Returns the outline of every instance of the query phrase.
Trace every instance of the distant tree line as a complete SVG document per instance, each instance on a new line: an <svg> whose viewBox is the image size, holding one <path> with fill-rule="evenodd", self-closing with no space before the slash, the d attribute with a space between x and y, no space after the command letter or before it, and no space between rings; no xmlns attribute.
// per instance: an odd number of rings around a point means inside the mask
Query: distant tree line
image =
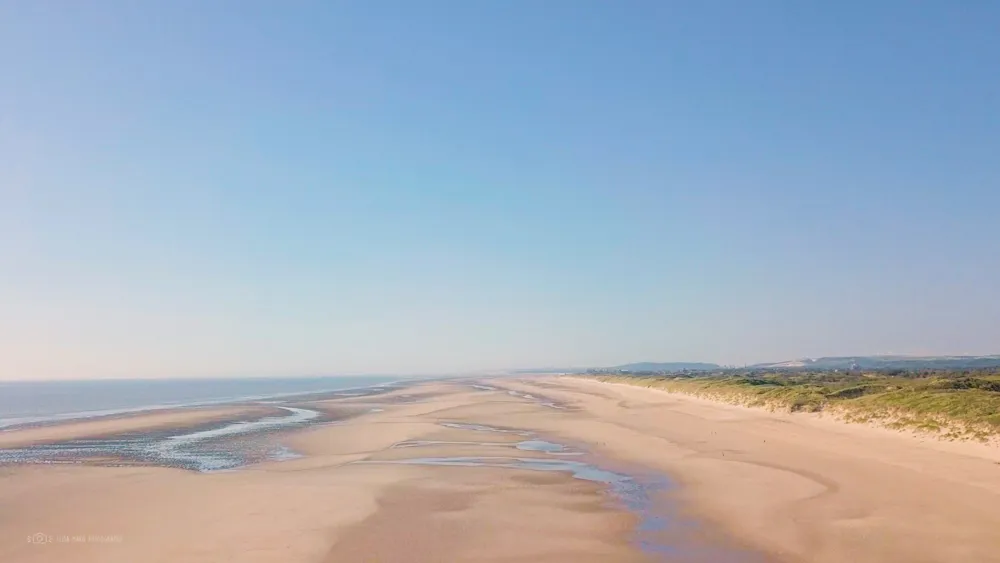
<svg viewBox="0 0 1000 563"><path fill-rule="evenodd" d="M780 369L752 369L742 368L715 370L643 371L633 371L614 369L589 369L586 373L593 375L626 375L642 377L712 377L775 378L786 377L794 379L806 377L822 381L826 380L830 381L841 380L847 377L894 377L910 379L935 378L953 379L970 378L1000 378L1000 368L989 367L987 368L967 368L945 369L937 368L905 369L901 368L883 369L829 369L825 370L788 368Z"/></svg>

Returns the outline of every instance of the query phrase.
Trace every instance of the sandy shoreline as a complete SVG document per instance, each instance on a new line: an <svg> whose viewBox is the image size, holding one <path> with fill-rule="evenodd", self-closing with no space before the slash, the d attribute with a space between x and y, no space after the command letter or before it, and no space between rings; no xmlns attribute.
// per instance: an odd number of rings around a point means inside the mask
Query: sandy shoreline
<svg viewBox="0 0 1000 563"><path fill-rule="evenodd" d="M324 401L325 409L356 408L368 413L338 423L314 426L286 434L281 440L307 456L299 459L255 465L236 471L205 473L158 467L3 466L0 476L0 561L37 562L212 562L231 560L255 562L376 561L536 561L547 562L648 561L629 539L637 517L612 505L601 484L574 479L564 471L544 472L492 467L438 467L397 463L421 457L490 456L544 459L545 452L515 450L514 445L526 437L444 426L464 421L457 408L507 418L517 413L545 409L496 391L490 399L466 385L427 383L418 394L401 390L378 397ZM136 428L136 417L117 421L125 427ZM65 436L79 435L81 429L66 424ZM394 444L411 441L418 446L393 449Z"/></svg>
<svg viewBox="0 0 1000 563"><path fill-rule="evenodd" d="M915 430L891 428L874 422L862 422L846 421L836 412L790 412L771 410L760 407L739 405L684 393L675 393L656 388L644 388L648 391L720 409L726 409L738 412L765 414L778 419L801 425L811 426L828 432L894 440L900 440L911 445L921 444L920 447L1000 462L1000 444L996 441L985 442L968 439L946 439L935 433ZM599 382L583 377L568 376L560 379L568 380L572 379L587 383L630 388L637 388L628 384Z"/></svg>
<svg viewBox="0 0 1000 563"><path fill-rule="evenodd" d="M93 419L87 419L9 429L0 431L0 448L9 448L75 439L96 437L129 432L146 432L159 429L176 429L236 419L242 417L258 417L280 412L271 407L255 405L237 405L233 406L193 407L105 416Z"/></svg>
<svg viewBox="0 0 1000 563"><path fill-rule="evenodd" d="M353 418L283 433L281 441L306 456L289 461L264 463L233 471L205 473L159 467L0 466L0 562L213 562L223 560L259 562L614 561L821 561L1000 561L1000 466L991 457L923 444L908 438L825 420L807 420L632 387L554 377L425 383L376 396L315 401L308 406L328 412L352 412ZM234 416L230 406L45 427L39 441L76 436L189 425ZM606 481L572 478L574 470L627 476L631 502ZM673 480L665 492L646 492L638 475L661 475Z"/></svg>
<svg viewBox="0 0 1000 563"><path fill-rule="evenodd" d="M716 523L738 539L781 558L796 561L1000 561L1000 471L995 452L979 444L953 444L919 440L885 430L812 417L802 417L728 405L649 389L570 378L549 378L508 384L524 391L542 393L570 402L594 417L587 423L551 425L549 431L599 442L603 454L664 469L683 484L678 494L689 511Z"/></svg>

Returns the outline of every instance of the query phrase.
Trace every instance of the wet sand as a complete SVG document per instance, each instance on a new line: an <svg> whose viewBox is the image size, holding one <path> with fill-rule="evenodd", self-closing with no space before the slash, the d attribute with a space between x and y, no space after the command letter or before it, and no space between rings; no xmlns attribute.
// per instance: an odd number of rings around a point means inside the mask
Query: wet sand
<svg viewBox="0 0 1000 563"><path fill-rule="evenodd" d="M845 430L843 425L809 422L639 389L560 377L425 383L372 396L317 398L294 407L327 413L350 412L349 419L305 425L266 436L303 457L248 465L234 470L202 472L170 467L12 464L0 466L0 561L35 562L352 562L491 561L495 562L660 561L751 563L770 561L1000 561L1000 466L992 459L931 448L899 437ZM121 418L122 429L163 428L159 413ZM181 426L209 415L200 410L174 422ZM103 437L115 435L111 420L101 420ZM80 436L81 429L67 423L64 436Z"/></svg>
<svg viewBox="0 0 1000 563"><path fill-rule="evenodd" d="M632 539L641 517L616 500L599 474L575 479L572 470L592 467L577 454L570 463L566 448L539 440L529 428L503 432L480 425L479 414L502 418L514 426L522 413L549 409L502 392L483 393L464 383L422 384L419 397L402 389L377 397L342 398L309 403L318 410L345 408L366 413L334 423L313 425L280 435L281 442L305 456L287 461L257 464L231 471L202 472L151 466L112 467L85 463L68 465L7 465L0 467L0 561L35 562L213 562L231 560L255 562L446 561L651 561ZM471 463L441 466L429 460L460 458ZM136 429L137 416L121 419L122 428ZM469 417L450 411L474 407ZM545 470L529 469L533 463L548 463ZM105 419L101 435L114 434ZM79 436L70 423L65 436Z"/></svg>
<svg viewBox="0 0 1000 563"><path fill-rule="evenodd" d="M177 429L232 420L242 417L263 416L277 412L273 407L258 405L242 405L193 408L181 408L145 413L109 416L92 419L54 424L29 426L25 428L0 430L0 448L8 448L76 439L97 437L130 432L146 432L162 429Z"/></svg>

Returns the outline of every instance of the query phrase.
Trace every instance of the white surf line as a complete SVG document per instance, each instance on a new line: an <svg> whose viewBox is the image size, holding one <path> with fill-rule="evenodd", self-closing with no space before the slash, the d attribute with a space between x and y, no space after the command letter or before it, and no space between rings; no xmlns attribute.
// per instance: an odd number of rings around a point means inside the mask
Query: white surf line
<svg viewBox="0 0 1000 563"><path fill-rule="evenodd" d="M321 412L309 409L282 406L278 408L288 411L291 415L266 417L253 421L240 421L221 427L168 437L161 441L150 444L149 449L161 459L165 460L192 463L204 471L224 468L232 462L225 456L215 456L200 452L185 451L186 449L203 441L223 437L232 436L304 423L319 417Z"/></svg>

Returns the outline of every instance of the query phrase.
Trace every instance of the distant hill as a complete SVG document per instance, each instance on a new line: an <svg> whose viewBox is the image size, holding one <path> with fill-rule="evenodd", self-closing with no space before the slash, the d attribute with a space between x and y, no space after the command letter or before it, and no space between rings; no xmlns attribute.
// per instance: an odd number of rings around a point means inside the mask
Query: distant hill
<svg viewBox="0 0 1000 563"><path fill-rule="evenodd" d="M687 362L640 362L610 367L581 367L559 368L536 368L511 370L507 373L514 375L525 374L563 374L582 373L590 371L605 372L628 372L633 373L648 372L708 371L721 369L719 365L711 363Z"/></svg>
<svg viewBox="0 0 1000 563"><path fill-rule="evenodd" d="M508 373L513 375L534 374L571 374L585 372L589 368L525 368L523 369L519 369L509 370Z"/></svg>
<svg viewBox="0 0 1000 563"><path fill-rule="evenodd" d="M811 358L771 363L764 363L747 366L743 369L776 369L799 370L880 370L903 369L908 370L931 369L955 369L1000 368L1000 355L982 356L889 356L856 356ZM605 372L654 373L692 371L712 371L726 369L717 364L700 362L637 362L610 367L540 368L511 370L508 374L549 374L595 372Z"/></svg>
<svg viewBox="0 0 1000 563"><path fill-rule="evenodd" d="M764 369L803 369L826 370L841 369L845 370L854 369L963 369L1000 367L1000 354L990 356L865 356L841 357L826 357L796 360L774 363L758 364L750 367Z"/></svg>
<svg viewBox="0 0 1000 563"><path fill-rule="evenodd" d="M711 363L689 362L639 362L612 367L607 369L616 371L637 372L659 372L690 371L707 371L720 369L719 365Z"/></svg>

